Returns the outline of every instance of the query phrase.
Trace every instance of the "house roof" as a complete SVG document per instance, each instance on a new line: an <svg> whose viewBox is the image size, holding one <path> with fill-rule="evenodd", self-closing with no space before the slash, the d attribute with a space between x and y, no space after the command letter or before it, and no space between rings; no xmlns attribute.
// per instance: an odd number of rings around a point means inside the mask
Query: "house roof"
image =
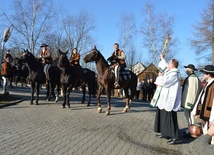
<svg viewBox="0 0 214 155"><path fill-rule="evenodd" d="M131 69L137 76L142 72L144 72L142 71L146 68L141 62L137 62L136 64L131 67Z"/></svg>

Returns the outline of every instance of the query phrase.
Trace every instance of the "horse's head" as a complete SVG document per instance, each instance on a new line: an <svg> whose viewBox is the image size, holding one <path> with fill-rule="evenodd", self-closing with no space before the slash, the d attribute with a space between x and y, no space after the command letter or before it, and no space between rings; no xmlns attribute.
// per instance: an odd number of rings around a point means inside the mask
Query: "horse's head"
<svg viewBox="0 0 214 155"><path fill-rule="evenodd" d="M97 49L95 45L94 48L95 49L93 49L85 56L83 60L84 60L85 63L92 62L98 60L100 53Z"/></svg>
<svg viewBox="0 0 214 155"><path fill-rule="evenodd" d="M59 68L62 68L69 64L69 61L67 57L68 49L66 52L62 52L59 48L58 51L58 52L60 56L59 57L58 64L57 64Z"/></svg>
<svg viewBox="0 0 214 155"><path fill-rule="evenodd" d="M32 53L31 53L27 50L29 49L25 50L24 51L20 57L18 58L22 61L21 62L25 63L30 61L34 58L35 58Z"/></svg>
<svg viewBox="0 0 214 155"><path fill-rule="evenodd" d="M21 60L19 60L21 59L17 57L13 59L13 65L17 66L21 66L22 64Z"/></svg>

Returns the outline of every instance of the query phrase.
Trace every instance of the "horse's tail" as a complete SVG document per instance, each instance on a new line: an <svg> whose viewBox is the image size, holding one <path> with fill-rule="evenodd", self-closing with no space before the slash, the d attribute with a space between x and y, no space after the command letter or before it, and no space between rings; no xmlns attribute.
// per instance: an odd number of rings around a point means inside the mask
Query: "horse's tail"
<svg viewBox="0 0 214 155"><path fill-rule="evenodd" d="M130 86L131 94L130 99L133 99L135 95L136 91L137 83L137 77L135 73L131 71L130 70L131 77L131 81Z"/></svg>
<svg viewBox="0 0 214 155"><path fill-rule="evenodd" d="M93 72L92 85L92 92L91 93L94 97L95 98L96 98L96 94L98 86L97 83L95 72Z"/></svg>

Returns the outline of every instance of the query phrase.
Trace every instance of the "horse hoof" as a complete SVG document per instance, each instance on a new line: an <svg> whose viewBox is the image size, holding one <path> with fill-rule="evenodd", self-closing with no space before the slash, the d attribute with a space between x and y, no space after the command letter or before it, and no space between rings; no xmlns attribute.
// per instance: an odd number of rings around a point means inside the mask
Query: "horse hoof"
<svg viewBox="0 0 214 155"><path fill-rule="evenodd" d="M59 102L58 101L58 97L55 98L55 103Z"/></svg>
<svg viewBox="0 0 214 155"><path fill-rule="evenodd" d="M66 106L61 106L62 109L66 108L64 107Z"/></svg>
<svg viewBox="0 0 214 155"><path fill-rule="evenodd" d="M110 115L110 111L106 111L105 115L106 113L106 116Z"/></svg>
<svg viewBox="0 0 214 155"><path fill-rule="evenodd" d="M98 108L97 113L101 113L102 111L102 109L100 108Z"/></svg>
<svg viewBox="0 0 214 155"><path fill-rule="evenodd" d="M90 104L87 104L87 106L90 106Z"/></svg>
<svg viewBox="0 0 214 155"><path fill-rule="evenodd" d="M33 102L30 102L30 105L33 105Z"/></svg>
<svg viewBox="0 0 214 155"><path fill-rule="evenodd" d="M127 109L123 109L122 113L123 111L123 113L127 112Z"/></svg>
<svg viewBox="0 0 214 155"><path fill-rule="evenodd" d="M46 101L50 101L50 99L46 99Z"/></svg>
<svg viewBox="0 0 214 155"><path fill-rule="evenodd" d="M124 113L128 111L129 108L124 108L122 112L124 112Z"/></svg>

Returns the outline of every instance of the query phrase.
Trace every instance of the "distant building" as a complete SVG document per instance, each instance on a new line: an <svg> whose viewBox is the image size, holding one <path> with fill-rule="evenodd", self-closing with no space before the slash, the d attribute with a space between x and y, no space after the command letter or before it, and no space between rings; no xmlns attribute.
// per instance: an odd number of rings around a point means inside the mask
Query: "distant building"
<svg viewBox="0 0 214 155"><path fill-rule="evenodd" d="M138 79L143 80L143 79L147 80L149 77L149 79L151 78L155 80L156 80L156 78L158 75L159 69L152 63L147 67L142 64L141 62L138 62L129 69L131 70L137 75ZM115 89L114 91L114 95L115 97L119 97L120 96L119 94L119 90ZM142 94L140 94L140 97L142 97Z"/></svg>
<svg viewBox="0 0 214 155"><path fill-rule="evenodd" d="M131 70L139 77L137 78L142 80L143 79L153 78L155 80L158 75L159 69L152 63L147 67L140 62L138 62L129 69Z"/></svg>
<svg viewBox="0 0 214 155"><path fill-rule="evenodd" d="M137 76L141 73L143 72L146 67L140 62L138 62L129 69L134 72Z"/></svg>
<svg viewBox="0 0 214 155"><path fill-rule="evenodd" d="M151 78L155 80L158 75L159 69L152 63L147 67L142 71L142 72L137 75L139 80L140 78L141 80L143 79L147 80L145 79L150 79Z"/></svg>

